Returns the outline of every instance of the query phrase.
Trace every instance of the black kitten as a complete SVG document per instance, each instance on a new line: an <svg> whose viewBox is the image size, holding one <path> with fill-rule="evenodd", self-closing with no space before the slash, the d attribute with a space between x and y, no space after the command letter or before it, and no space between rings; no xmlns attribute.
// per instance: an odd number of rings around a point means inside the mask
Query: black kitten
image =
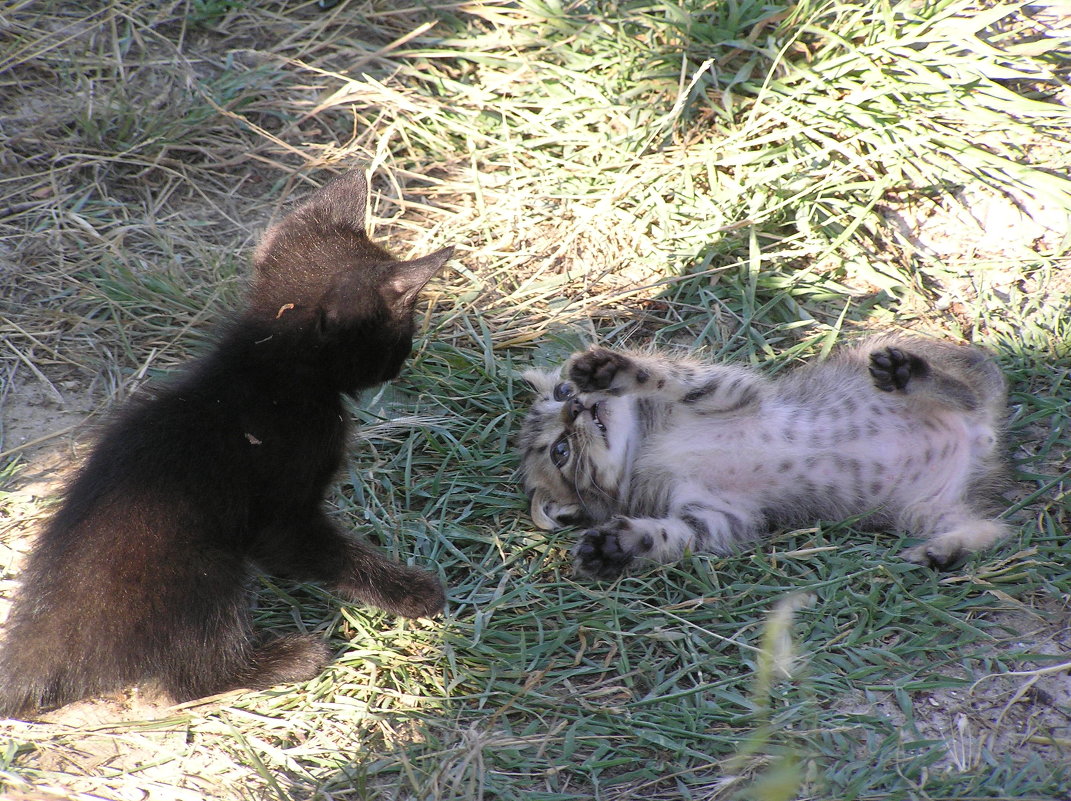
<svg viewBox="0 0 1071 801"><path fill-rule="evenodd" d="M322 188L266 233L257 250L248 305L209 354L172 385L131 402L108 429L68 489L64 503L40 537L21 579L0 658L0 716L22 714L151 680L178 702L237 688L257 688L314 677L330 656L319 638L300 636L254 640L246 588L252 565L287 579L321 581L348 600L361 600L406 617L434 616L444 605L443 588L432 574L392 562L368 545L343 536L323 513L323 496L343 457L347 424L341 398L395 377L411 350L412 312L419 291L450 257L452 248L410 262L399 262L369 240L363 227L368 184L356 170Z"/></svg>

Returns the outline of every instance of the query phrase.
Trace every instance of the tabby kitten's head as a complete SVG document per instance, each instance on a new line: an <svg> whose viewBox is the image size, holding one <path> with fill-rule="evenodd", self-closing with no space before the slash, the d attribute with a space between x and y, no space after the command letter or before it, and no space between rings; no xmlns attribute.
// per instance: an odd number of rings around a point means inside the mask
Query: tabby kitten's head
<svg viewBox="0 0 1071 801"><path fill-rule="evenodd" d="M530 371L522 374L537 395L523 423L518 438L524 487L531 501L531 516L538 527L548 530L596 523L607 519L619 511L619 499L623 497L631 458L636 419L633 398L597 394L578 393L572 383L560 377L560 371Z"/></svg>
<svg viewBox="0 0 1071 801"><path fill-rule="evenodd" d="M265 233L254 255L254 273L245 320L263 332L258 339L280 359L322 380L328 380L340 391L349 393L395 377L410 352L414 329L413 309L420 290L452 254L452 247L411 261L399 261L369 239L364 228L368 186L362 171L352 170L319 189Z"/></svg>

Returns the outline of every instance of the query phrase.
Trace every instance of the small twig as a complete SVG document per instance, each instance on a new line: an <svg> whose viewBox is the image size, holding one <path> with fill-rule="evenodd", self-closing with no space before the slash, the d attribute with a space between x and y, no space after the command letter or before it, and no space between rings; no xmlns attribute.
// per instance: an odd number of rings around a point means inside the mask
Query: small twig
<svg viewBox="0 0 1071 801"><path fill-rule="evenodd" d="M10 342L10 340L4 340L7 345L15 354L31 371L34 375L50 389L57 401L62 405L66 402L63 396L58 390L31 360Z"/></svg>
<svg viewBox="0 0 1071 801"><path fill-rule="evenodd" d="M13 448L0 452L0 459L3 459L22 451L36 446L51 439L65 435L74 431L91 419L95 415L91 414L81 419L79 422L26 442Z"/></svg>
<svg viewBox="0 0 1071 801"><path fill-rule="evenodd" d="M1031 677L1035 677L1067 671L1071 671L1071 661L1059 664L1027 671L1011 671L1000 673L989 674L980 678L972 684L968 692L973 692L976 687L983 681L987 679L1003 677L1015 677L1020 676Z"/></svg>

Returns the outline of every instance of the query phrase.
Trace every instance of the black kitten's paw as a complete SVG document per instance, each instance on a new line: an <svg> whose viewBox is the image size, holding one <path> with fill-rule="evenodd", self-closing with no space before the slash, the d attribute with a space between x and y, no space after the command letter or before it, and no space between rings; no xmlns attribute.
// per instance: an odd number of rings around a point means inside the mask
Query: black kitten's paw
<svg viewBox="0 0 1071 801"><path fill-rule="evenodd" d="M432 617L441 612L445 605L445 592L442 584L436 577L427 571L382 560L372 571L349 582L342 582L335 589L345 596L367 603L399 616L410 618Z"/></svg>
<svg viewBox="0 0 1071 801"><path fill-rule="evenodd" d="M278 684L310 680L319 674L333 657L327 644L317 638L306 635L290 635L266 641L255 650L249 673L237 684L252 689L265 689Z"/></svg>
<svg viewBox="0 0 1071 801"><path fill-rule="evenodd" d="M625 370L630 364L629 358L620 353L603 348L595 347L574 357L568 368L568 376L581 392L602 391L610 388L619 371Z"/></svg>
<svg viewBox="0 0 1071 801"><path fill-rule="evenodd" d="M612 579L623 573L637 556L641 556L651 550L652 542L650 536L635 530L632 521L623 517L616 517L606 523L585 532L574 549L574 573L579 575L605 579Z"/></svg>
<svg viewBox="0 0 1071 801"><path fill-rule="evenodd" d="M927 376L928 366L923 359L894 347L889 347L873 352L870 356L869 371L877 388L883 391L905 390L911 380Z"/></svg>
<svg viewBox="0 0 1071 801"><path fill-rule="evenodd" d="M402 571L402 579L406 587L403 597L392 599L391 606L384 607L395 614L409 618L429 618L437 615L444 609L446 598L445 591L440 581L432 574L424 570L416 568L404 567Z"/></svg>

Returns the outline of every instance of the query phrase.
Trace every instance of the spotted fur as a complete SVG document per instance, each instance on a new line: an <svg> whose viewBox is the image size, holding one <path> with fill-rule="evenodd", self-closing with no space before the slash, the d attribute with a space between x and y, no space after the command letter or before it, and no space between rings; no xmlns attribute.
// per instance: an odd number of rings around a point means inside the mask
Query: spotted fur
<svg viewBox="0 0 1071 801"><path fill-rule="evenodd" d="M669 564L688 552L730 553L771 528L858 516L870 528L904 530L925 540L901 555L912 562L943 567L1004 537L1007 527L991 515L1005 473L999 441L1006 400L1004 379L993 360L982 350L916 338L881 335L835 352L831 357L772 380L747 367L596 348L575 355L559 370L524 374L537 395L519 436L524 481L534 522L543 529L586 526L574 552L577 574L613 578L639 559Z"/></svg>

